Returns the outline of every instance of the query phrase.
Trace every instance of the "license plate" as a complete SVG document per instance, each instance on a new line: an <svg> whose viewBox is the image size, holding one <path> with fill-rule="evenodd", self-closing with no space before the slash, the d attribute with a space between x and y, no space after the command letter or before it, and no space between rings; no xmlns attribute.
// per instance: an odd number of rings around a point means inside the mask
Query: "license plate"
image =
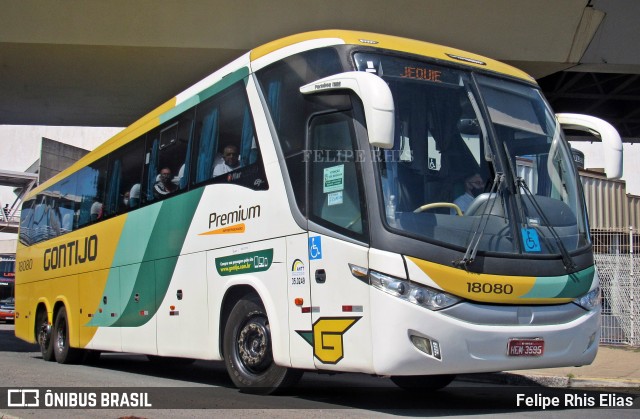
<svg viewBox="0 0 640 419"><path fill-rule="evenodd" d="M508 345L507 352L508 356L516 356L535 357L542 356L544 351L544 340L540 339L510 339Z"/></svg>

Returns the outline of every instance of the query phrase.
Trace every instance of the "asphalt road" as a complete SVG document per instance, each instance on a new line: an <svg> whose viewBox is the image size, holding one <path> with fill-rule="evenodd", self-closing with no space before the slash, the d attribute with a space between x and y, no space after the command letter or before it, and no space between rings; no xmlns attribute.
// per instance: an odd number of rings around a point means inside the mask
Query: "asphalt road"
<svg viewBox="0 0 640 419"><path fill-rule="evenodd" d="M640 401L637 394L631 395L608 389L605 395L615 394L615 397L632 397L635 408L629 409L570 408L564 404L567 390L529 387L498 386L456 380L446 389L428 394L412 394L399 389L388 379L356 374L327 375L307 372L298 386L281 395L271 396L258 396L243 394L232 386L222 363L199 361L191 365L160 365L147 361L145 356L126 354L103 354L96 365L63 365L42 360L37 347L14 338L12 325L0 325L0 405L6 406L9 390L39 389L41 401L47 389L60 396L69 393L88 395L95 394L99 401L105 392L128 396L130 402L134 393L148 394L146 400L153 407L139 409L131 407L112 409L86 408L64 409L0 409L0 418L4 414L24 418L136 418L255 417L315 418L321 417L368 418L395 416L487 416L517 415L521 417L543 416L569 418L602 417L606 415L634 418L638 416ZM599 400L601 391L571 389L571 397L587 406L589 400ZM530 401L552 400L555 396L561 402L558 408L527 407L521 397L531 397ZM518 407L518 393L522 401Z"/></svg>

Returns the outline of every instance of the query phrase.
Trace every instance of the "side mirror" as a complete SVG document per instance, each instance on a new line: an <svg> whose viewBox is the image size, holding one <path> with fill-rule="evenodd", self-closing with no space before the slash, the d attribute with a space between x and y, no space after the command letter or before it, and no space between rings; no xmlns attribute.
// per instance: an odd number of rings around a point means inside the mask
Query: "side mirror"
<svg viewBox="0 0 640 419"><path fill-rule="evenodd" d="M622 163L623 153L622 140L616 129L610 124L602 119L587 115L563 113L558 113L556 116L563 129L568 129L587 132L601 139L603 147L603 151L605 166L605 171L607 178L614 179L619 179L622 175L623 161Z"/></svg>
<svg viewBox="0 0 640 419"><path fill-rule="evenodd" d="M370 145L387 149L393 147L395 118L393 98L389 86L379 76L364 72L345 72L320 79L299 88L302 94L318 94L341 90L351 90L360 98L363 103Z"/></svg>

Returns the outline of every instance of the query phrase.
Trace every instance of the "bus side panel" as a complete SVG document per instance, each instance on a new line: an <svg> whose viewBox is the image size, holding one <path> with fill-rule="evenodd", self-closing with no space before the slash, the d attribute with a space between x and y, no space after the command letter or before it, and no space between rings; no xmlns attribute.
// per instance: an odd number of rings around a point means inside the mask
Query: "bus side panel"
<svg viewBox="0 0 640 419"><path fill-rule="evenodd" d="M92 272L85 274L80 283L80 294L83 295L83 301L87 302L91 305L95 305L96 293L101 293L98 298L98 305L95 310L91 313L91 319L83 326L91 328L97 327L94 335L89 343L88 348L97 350L122 351L121 328L110 327L119 317L121 313L120 294L120 268L111 268L106 273L102 270L96 278ZM97 278L108 277L106 285ZM85 336L90 333L90 329L82 333Z"/></svg>
<svg viewBox="0 0 640 419"><path fill-rule="evenodd" d="M78 275L71 275L55 279L52 285L56 303L61 301L66 308L69 336L69 345L77 348L80 344L79 334L80 314L80 305L78 289ZM53 320L55 325L55 317Z"/></svg>
<svg viewBox="0 0 640 419"><path fill-rule="evenodd" d="M308 247L308 235L304 233L287 237L287 260L286 265L288 273L289 329L291 365L297 368L315 370L311 332L312 328L311 310L311 280ZM295 303L296 299L302 299L301 304Z"/></svg>
<svg viewBox="0 0 640 419"><path fill-rule="evenodd" d="M156 318L153 314L156 310L156 274L163 269L162 262L165 260L159 260L124 266L120 267L120 300L127 308L121 315L121 322L128 324L143 324L131 327L121 327L122 345L122 350L128 352L151 354L157 354L156 339ZM144 282L135 280L139 277L145 278Z"/></svg>
<svg viewBox="0 0 640 419"><path fill-rule="evenodd" d="M216 250L208 252L207 256L209 279L209 299L210 305L220 312L226 291L232 287L245 285L254 289L261 299L268 315L271 332L273 356L277 365L290 366L289 349L289 334L286 259L286 242L284 238L270 240L254 242ZM211 319L211 329L214 339L218 337L219 314ZM219 348L220 343L217 338L213 343Z"/></svg>
<svg viewBox="0 0 640 419"><path fill-rule="evenodd" d="M16 337L31 343L36 342L35 332L35 327L37 300L34 296L33 291L33 284L29 283L17 283L15 287L15 300L16 314L14 327Z"/></svg>
<svg viewBox="0 0 640 419"><path fill-rule="evenodd" d="M78 281L79 309L80 315L78 323L79 331L79 347L89 347L89 343L93 338L97 330L97 326L90 326L89 324L98 310L100 303L103 298L102 290L104 289L110 270L107 269L97 271L84 273L77 275Z"/></svg>
<svg viewBox="0 0 640 419"><path fill-rule="evenodd" d="M371 309L369 300L370 286L352 275L349 264L368 269L368 247L355 244L336 238L309 231L310 248L309 246L311 285L313 343L316 369L357 372L373 373L371 323ZM324 272L324 276L315 276Z"/></svg>
<svg viewBox="0 0 640 419"><path fill-rule="evenodd" d="M165 356L173 356L206 359L212 359L218 351L213 344L209 328L210 321L209 310L207 303L207 273L206 252L183 255L178 260L173 277L164 296L158 294L159 304L157 315L157 333L158 355Z"/></svg>

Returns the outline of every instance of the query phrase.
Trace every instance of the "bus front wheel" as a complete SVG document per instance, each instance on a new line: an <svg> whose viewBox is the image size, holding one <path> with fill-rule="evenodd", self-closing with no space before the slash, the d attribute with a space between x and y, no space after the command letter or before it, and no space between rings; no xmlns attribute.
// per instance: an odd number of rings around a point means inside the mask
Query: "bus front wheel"
<svg viewBox="0 0 640 419"><path fill-rule="evenodd" d="M69 339L69 330L67 316L65 307L61 307L56 316L52 337L52 344L56 360L58 363L65 364L77 363L81 361L84 354L80 349L70 347Z"/></svg>
<svg viewBox="0 0 640 419"><path fill-rule="evenodd" d="M408 391L433 390L437 390L445 387L453 381L456 375L427 375L425 376L393 376L389 378L399 387Z"/></svg>
<svg viewBox="0 0 640 419"><path fill-rule="evenodd" d="M302 375L301 371L276 365L273 360L271 338L269 322L266 312L260 300L256 297L246 297L239 300L231 311L226 324L223 340L223 354L227 370L233 383L243 392L257 394L268 394L295 384Z"/></svg>

